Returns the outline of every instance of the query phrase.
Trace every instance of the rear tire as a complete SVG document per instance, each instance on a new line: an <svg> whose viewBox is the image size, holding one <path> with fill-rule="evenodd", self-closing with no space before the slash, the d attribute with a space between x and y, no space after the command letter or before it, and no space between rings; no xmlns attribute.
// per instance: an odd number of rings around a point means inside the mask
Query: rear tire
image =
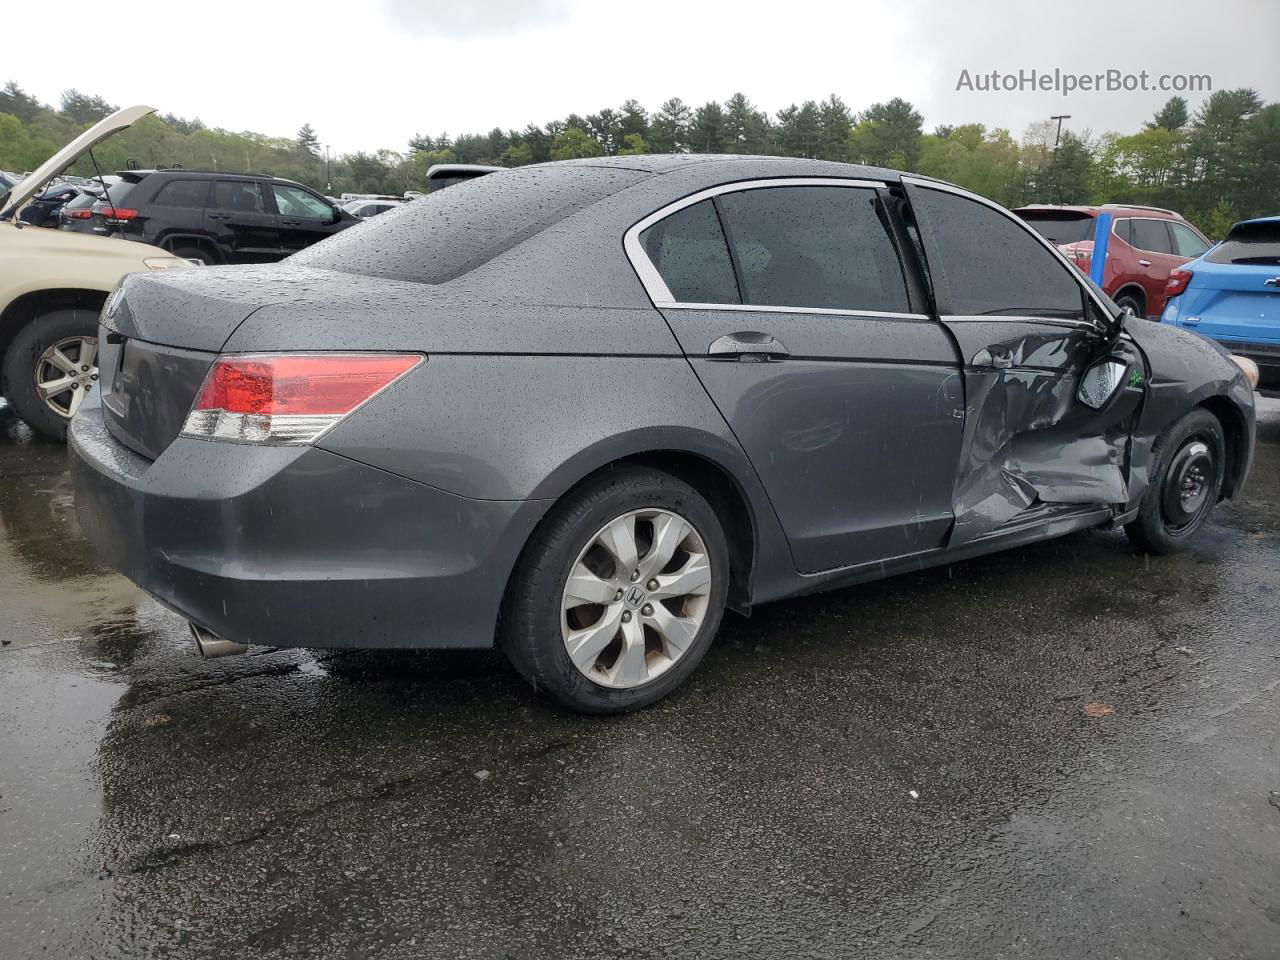
<svg viewBox="0 0 1280 960"><path fill-rule="evenodd" d="M1138 295L1131 292L1125 292L1115 299L1116 304L1126 313L1138 319L1146 319L1145 303Z"/></svg>
<svg viewBox="0 0 1280 960"><path fill-rule="evenodd" d="M716 513L696 490L668 473L626 465L610 471L567 497L552 510L523 553L504 600L499 638L514 667L537 689L576 711L597 714L617 713L650 705L673 691L697 666L719 628L727 596L730 568L725 535ZM631 562L623 564L613 554L628 555L627 538L632 542ZM597 598L583 601L583 590Z"/></svg>
<svg viewBox="0 0 1280 960"><path fill-rule="evenodd" d="M64 308L48 312L32 320L20 329L5 354L0 389L19 417L41 435L64 442L70 415L80 405L77 395L97 388L96 344L97 340L97 313L89 309ZM66 376L79 379L74 388L55 395L42 395L41 386L47 391L63 371L57 369L52 361L66 367L68 358L76 362ZM88 360L89 371L80 370L79 360L84 355ZM54 347L61 347L59 353L50 359ZM90 351L82 355L80 348Z"/></svg>
<svg viewBox="0 0 1280 960"><path fill-rule="evenodd" d="M1197 408L1172 425L1155 442L1151 483L1142 500L1136 519L1125 526L1125 533L1135 545L1148 553L1165 554L1186 550L1190 540L1206 521L1218 500L1224 479L1227 447L1221 424L1213 414Z"/></svg>

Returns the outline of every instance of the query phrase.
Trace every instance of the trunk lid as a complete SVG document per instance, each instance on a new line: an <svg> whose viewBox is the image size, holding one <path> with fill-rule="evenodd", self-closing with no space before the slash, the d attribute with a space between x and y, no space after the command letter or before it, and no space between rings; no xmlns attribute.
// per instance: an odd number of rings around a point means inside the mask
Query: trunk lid
<svg viewBox="0 0 1280 960"><path fill-rule="evenodd" d="M1182 297L1179 312L1180 323L1210 338L1254 342L1280 342L1280 267L1249 264L1218 264L1202 260L1191 266L1193 277Z"/></svg>
<svg viewBox="0 0 1280 960"><path fill-rule="evenodd" d="M291 286L269 275L272 268L254 270L213 268L178 272L129 275L108 301L103 313L99 347L100 384L105 423L114 437L132 450L154 461L177 437L206 374L224 343L247 317L266 304L288 296Z"/></svg>

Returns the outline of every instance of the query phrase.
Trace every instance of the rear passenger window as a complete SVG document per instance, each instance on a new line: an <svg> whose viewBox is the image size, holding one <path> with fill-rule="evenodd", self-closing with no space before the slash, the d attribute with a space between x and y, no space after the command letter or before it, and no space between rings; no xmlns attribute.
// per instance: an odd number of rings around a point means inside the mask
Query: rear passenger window
<svg viewBox="0 0 1280 960"><path fill-rule="evenodd" d="M1141 250L1164 253L1169 253L1173 252L1167 228L1164 221L1148 219L1134 219L1132 223L1133 235L1132 245Z"/></svg>
<svg viewBox="0 0 1280 960"><path fill-rule="evenodd" d="M1127 218L1116 220L1116 225L1114 231L1116 235L1126 243L1132 245L1132 220Z"/></svg>
<svg viewBox="0 0 1280 960"><path fill-rule="evenodd" d="M643 231L638 239L677 303L736 304L740 302L732 265L719 220L711 200L704 200L676 212Z"/></svg>
<svg viewBox="0 0 1280 960"><path fill-rule="evenodd" d="M208 191L208 180L174 180L162 186L160 190L152 202L157 205L187 208L204 208Z"/></svg>
<svg viewBox="0 0 1280 960"><path fill-rule="evenodd" d="M212 205L217 209L253 213L266 213L261 191L257 183L250 181L218 181L214 184Z"/></svg>
<svg viewBox="0 0 1280 960"><path fill-rule="evenodd" d="M930 272L945 314L961 316L1021 316L1084 319L1083 288L1071 274L1072 268L1059 261L1030 230L991 207L960 195L926 188L912 193L912 202L919 207L918 216L933 244L928 248Z"/></svg>
<svg viewBox="0 0 1280 960"><path fill-rule="evenodd" d="M1172 233L1176 253L1180 256L1190 258L1198 257L1208 249L1208 244L1204 241L1192 230L1183 224L1171 221L1168 225Z"/></svg>
<svg viewBox="0 0 1280 960"><path fill-rule="evenodd" d="M876 193L871 189L833 186L791 186L755 189L721 195L718 199L729 241L737 262L744 303L751 305L903 313L910 310L902 267L893 244L880 217Z"/></svg>

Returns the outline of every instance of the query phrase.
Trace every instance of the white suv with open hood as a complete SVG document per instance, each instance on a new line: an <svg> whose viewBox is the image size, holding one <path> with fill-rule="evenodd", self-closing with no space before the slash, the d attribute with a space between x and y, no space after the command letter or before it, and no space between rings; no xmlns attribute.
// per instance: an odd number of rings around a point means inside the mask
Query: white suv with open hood
<svg viewBox="0 0 1280 960"><path fill-rule="evenodd" d="M18 214L52 180L96 144L154 111L154 107L135 105L115 112L80 135L28 176L7 190L0 188L0 393L22 419L42 434L64 439L67 422L79 407L83 397L97 386L96 335L99 312L106 297L125 273L186 267L190 264L157 247L130 241L34 227L21 221Z"/></svg>

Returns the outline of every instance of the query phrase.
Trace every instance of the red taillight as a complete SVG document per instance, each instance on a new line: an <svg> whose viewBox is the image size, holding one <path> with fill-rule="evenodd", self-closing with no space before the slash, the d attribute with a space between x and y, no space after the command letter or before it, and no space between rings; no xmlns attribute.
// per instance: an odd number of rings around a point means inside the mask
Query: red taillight
<svg viewBox="0 0 1280 960"><path fill-rule="evenodd" d="M1175 269L1169 275L1166 282L1165 294L1166 298L1177 296L1185 291L1193 277L1193 272L1186 269Z"/></svg>
<svg viewBox="0 0 1280 960"><path fill-rule="evenodd" d="M423 355L355 354L280 354L276 355L230 355L219 358L211 368L182 431L186 436L265 443L310 443L366 401L423 361Z"/></svg>
<svg viewBox="0 0 1280 960"><path fill-rule="evenodd" d="M77 210L65 211L65 215L68 219L83 220L91 219L93 214L89 209L78 209Z"/></svg>
<svg viewBox="0 0 1280 960"><path fill-rule="evenodd" d="M134 219L140 214L136 209L107 207L101 208L100 213L109 220L113 222L122 222Z"/></svg>

